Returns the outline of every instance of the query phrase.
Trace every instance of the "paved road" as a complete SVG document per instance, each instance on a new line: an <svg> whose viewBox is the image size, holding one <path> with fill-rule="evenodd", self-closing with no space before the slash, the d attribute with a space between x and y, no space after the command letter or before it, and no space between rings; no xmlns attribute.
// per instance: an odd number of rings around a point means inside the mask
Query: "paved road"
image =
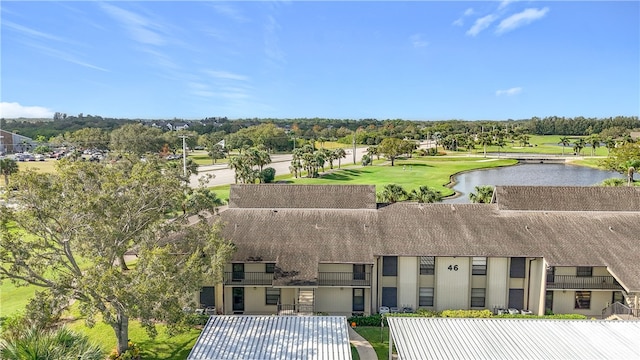
<svg viewBox="0 0 640 360"><path fill-rule="evenodd" d="M235 183L235 172L227 167L227 164L220 164L218 165L212 165L200 166L198 175L191 176L190 181L190 187L197 187L199 184L199 179L204 176L211 174L215 177L209 180L204 183L208 187L231 184ZM272 167L276 170L276 175L289 174L289 167L293 156L290 154L271 155L272 163L267 166ZM363 155L366 154L366 147L356 148L355 164L360 164ZM342 160L342 164L354 164L353 149L344 149L347 153L347 157ZM333 167L337 167L337 162L335 162Z"/></svg>

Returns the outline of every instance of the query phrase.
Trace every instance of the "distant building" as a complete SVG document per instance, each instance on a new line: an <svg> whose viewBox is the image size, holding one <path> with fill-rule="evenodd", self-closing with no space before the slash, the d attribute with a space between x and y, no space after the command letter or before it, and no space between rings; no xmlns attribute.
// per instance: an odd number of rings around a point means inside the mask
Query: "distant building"
<svg viewBox="0 0 640 360"><path fill-rule="evenodd" d="M423 204L412 202L377 205L374 186L330 186L263 184L259 185L232 185L228 207L217 215L225 223L224 234L238 249L225 269L223 284L205 283L198 299L202 307L213 307L222 314L310 314L322 312L334 315L371 314L381 311L466 309L517 309L540 315L546 312L582 314L601 317L610 304L620 301L638 316L640 305L640 277L638 237L640 233L640 187L559 187L497 186L494 204Z"/></svg>
<svg viewBox="0 0 640 360"><path fill-rule="evenodd" d="M37 145L34 140L28 137L13 133L2 130L0 130L0 152L7 153L17 153L29 151L33 150Z"/></svg>

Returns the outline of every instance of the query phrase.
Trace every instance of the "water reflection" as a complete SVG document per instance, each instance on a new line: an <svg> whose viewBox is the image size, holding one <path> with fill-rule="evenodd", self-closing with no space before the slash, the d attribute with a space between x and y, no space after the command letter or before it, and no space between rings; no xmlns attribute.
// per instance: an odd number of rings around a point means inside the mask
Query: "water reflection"
<svg viewBox="0 0 640 360"><path fill-rule="evenodd" d="M446 203L469 203L468 194L474 190L475 186L486 185L513 185L568 186L587 186L599 184L606 179L614 177L623 178L618 172L606 171L580 166L561 164L518 164L520 165L467 172L455 176L456 185L452 188L461 195L455 198L442 201Z"/></svg>

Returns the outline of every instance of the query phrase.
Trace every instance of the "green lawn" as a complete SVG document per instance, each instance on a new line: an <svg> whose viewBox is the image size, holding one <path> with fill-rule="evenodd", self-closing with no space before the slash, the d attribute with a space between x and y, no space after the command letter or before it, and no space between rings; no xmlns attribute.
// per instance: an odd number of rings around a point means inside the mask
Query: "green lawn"
<svg viewBox="0 0 640 360"><path fill-rule="evenodd" d="M563 148L560 144L561 135L530 135L529 146L522 147L518 141L513 142L505 140L507 144L502 148L491 146L487 146L487 152L496 153L500 152L517 153L527 153L550 154L563 155ZM581 136L567 136L570 142L569 146L564 147L564 155L573 155L573 143ZM607 156L608 152L607 147L601 146L595 150L595 156ZM591 147L589 146L582 149L580 156L591 156ZM484 146L476 145L476 149L471 152L473 154L483 154L484 150ZM581 137L586 140L587 137Z"/></svg>
<svg viewBox="0 0 640 360"><path fill-rule="evenodd" d="M354 328L355 331L363 337L371 344L375 351L377 355L378 359L385 360L383 359L388 359L389 345L389 328L387 327L382 328L378 327L368 327L363 326Z"/></svg>
<svg viewBox="0 0 640 360"><path fill-rule="evenodd" d="M21 311L24 309L30 298L34 295L37 288L34 286L23 286L17 287L8 280L3 278L0 288L0 317L6 317Z"/></svg>
<svg viewBox="0 0 640 360"><path fill-rule="evenodd" d="M318 178L293 178L289 175L277 178L278 181L294 184L341 184L348 185L365 184L376 185L377 191L381 191L383 186L392 183L400 185L408 191L425 185L440 191L445 196L454 194L453 190L445 186L450 182L450 177L455 174L464 171L501 166L515 165L518 161L507 159L487 159L475 157L416 157L409 159L400 159L395 161L395 166L385 165L376 165L364 167L349 167L330 171L328 166L324 169L328 172ZM229 198L229 185L214 188L219 197L225 200ZM380 164L384 161L376 162L376 164Z"/></svg>

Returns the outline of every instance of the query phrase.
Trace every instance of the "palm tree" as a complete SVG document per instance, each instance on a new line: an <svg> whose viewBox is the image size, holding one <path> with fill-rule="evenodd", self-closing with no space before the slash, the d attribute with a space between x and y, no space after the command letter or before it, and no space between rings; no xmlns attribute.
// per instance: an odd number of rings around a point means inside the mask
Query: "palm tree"
<svg viewBox="0 0 640 360"><path fill-rule="evenodd" d="M228 165L229 168L234 170L234 181L237 185L240 176L239 176L242 171L242 169L245 165L244 164L244 159L242 156L238 155L239 156L233 156L229 158Z"/></svg>
<svg viewBox="0 0 640 360"><path fill-rule="evenodd" d="M581 155L581 151L585 146L586 144L584 139L582 138L578 138L574 143L573 148L576 155Z"/></svg>
<svg viewBox="0 0 640 360"><path fill-rule="evenodd" d="M24 330L12 337L4 338L0 343L0 358L8 360L71 359L96 360L103 360L105 356L99 346L94 344L90 343L88 337L73 332L65 327L49 330L38 328L34 326Z"/></svg>
<svg viewBox="0 0 640 360"><path fill-rule="evenodd" d="M562 146L562 154L564 157L564 153L565 147L570 145L570 141L568 137L565 136L560 138L560 142L559 142Z"/></svg>
<svg viewBox="0 0 640 360"><path fill-rule="evenodd" d="M492 142L493 142L491 137L490 134L486 133L481 133L481 134L478 141L479 141L480 144L483 145L483 152L484 156L482 157L486 158L486 154L487 146L492 144Z"/></svg>
<svg viewBox="0 0 640 360"><path fill-rule="evenodd" d="M376 154L378 161L380 158L380 154L379 150L377 146L372 145L372 146L367 147L366 152L367 150L367 153L372 159L374 154L375 156Z"/></svg>
<svg viewBox="0 0 640 360"><path fill-rule="evenodd" d="M409 195L409 199L417 201L421 203L433 203L442 201L442 196L441 192L430 188L426 186L420 186L418 190L414 189Z"/></svg>
<svg viewBox="0 0 640 360"><path fill-rule="evenodd" d="M609 156L611 149L615 148L616 144L616 141L611 137L607 137L605 140L605 145Z"/></svg>
<svg viewBox="0 0 640 360"><path fill-rule="evenodd" d="M18 163L15 160L7 158L3 158L5 159L0 159L0 172L4 177L5 182L5 186L8 186L9 182L9 176L19 171Z"/></svg>
<svg viewBox="0 0 640 360"><path fill-rule="evenodd" d="M346 153L344 149L342 148L338 148L334 150L334 156L338 161L338 168L342 167L341 166L341 160L342 158L346 158Z"/></svg>
<svg viewBox="0 0 640 360"><path fill-rule="evenodd" d="M389 184L385 185L382 192L377 194L378 201L385 203L393 203L405 200L408 196L407 192L400 186L396 184Z"/></svg>
<svg viewBox="0 0 640 360"><path fill-rule="evenodd" d="M477 186L474 189L475 192L470 193L469 198L472 203L490 203L492 199L494 190L493 186L487 185Z"/></svg>
<svg viewBox="0 0 640 360"><path fill-rule="evenodd" d="M591 156L593 156L595 155L595 151L600 145L601 141L600 137L596 134L592 134L587 140L587 142L590 146L591 144Z"/></svg>

